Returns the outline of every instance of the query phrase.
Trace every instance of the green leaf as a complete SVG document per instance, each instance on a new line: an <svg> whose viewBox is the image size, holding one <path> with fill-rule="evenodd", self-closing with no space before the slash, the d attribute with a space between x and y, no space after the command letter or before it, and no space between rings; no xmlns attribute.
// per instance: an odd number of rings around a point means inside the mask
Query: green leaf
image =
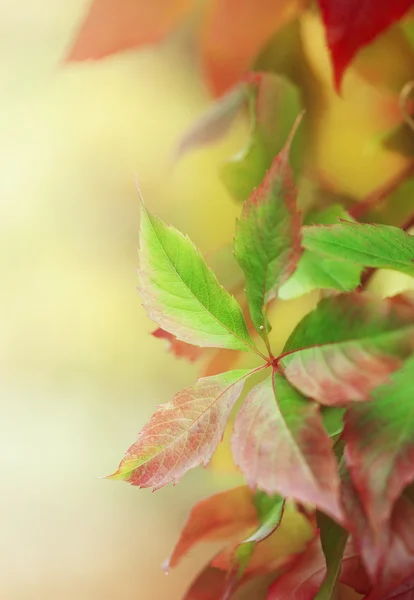
<svg viewBox="0 0 414 600"><path fill-rule="evenodd" d="M300 238L301 217L296 208L296 191L289 163L289 151L291 139L300 120L300 115L283 150L274 160L261 185L250 197L244 206L240 219L237 223L234 245L236 259L244 272L246 280L246 292L253 324L259 333L265 338L271 329L263 310L268 302L277 295L278 286L293 272L301 253Z"/></svg>
<svg viewBox="0 0 414 600"><path fill-rule="evenodd" d="M352 293L326 298L321 301L316 308L302 320L291 335L279 360L286 377L299 391L323 404L331 406L346 403L350 401L363 401L371 398L371 393L375 388L388 382L391 374L399 368L403 362L414 350L414 297L403 295L383 300L364 294Z"/></svg>
<svg viewBox="0 0 414 600"><path fill-rule="evenodd" d="M321 542L326 561L327 572L325 578L319 591L314 600L338 600L339 584L343 557L348 538L348 532L326 515L317 511L317 522L320 532Z"/></svg>
<svg viewBox="0 0 414 600"><path fill-rule="evenodd" d="M414 357L404 363L404 367L393 375L389 384L376 389L372 394L373 401L366 404L353 406L348 409L345 418L345 426L343 436L346 442L345 459L355 487L358 491L363 508L373 530L377 532L385 529L395 503L405 486L414 481Z"/></svg>
<svg viewBox="0 0 414 600"><path fill-rule="evenodd" d="M345 409L338 407L322 407L321 411L323 422L324 427L328 434L329 438L335 438L340 435L344 427L343 418L345 411Z"/></svg>
<svg viewBox="0 0 414 600"><path fill-rule="evenodd" d="M239 304L219 283L190 239L175 229L167 226L144 207L141 212L140 243L139 291L145 309L150 318L163 329L174 335L177 339L194 345L244 350L257 351L250 336Z"/></svg>
<svg viewBox="0 0 414 600"><path fill-rule="evenodd" d="M383 225L343 222L339 225L323 226L315 226L304 228L303 244L306 248L319 254L353 262L364 267L370 267L396 270L414 276L414 237L399 228Z"/></svg>
<svg viewBox="0 0 414 600"><path fill-rule="evenodd" d="M252 372L247 370L236 370L200 379L192 386L186 388L177 393L170 402L159 406L149 421L140 432L137 440L128 450L117 471L107 478L126 481L133 485L141 487L151 487L156 490L170 482L175 483L190 469L202 464L207 464L223 436L227 420L231 410L242 391L245 380Z"/></svg>
<svg viewBox="0 0 414 600"><path fill-rule="evenodd" d="M340 520L341 510L339 503L339 480L336 461L331 448L331 442L323 426L318 405L307 400L300 394L279 374L273 374L265 380L254 387L248 395L236 418L231 445L234 459L242 471L250 487L257 487L270 495L277 493L284 497L289 497L306 504L313 504Z"/></svg>
<svg viewBox="0 0 414 600"><path fill-rule="evenodd" d="M221 177L232 196L239 201L246 201L255 187L261 183L274 158L281 150L298 113L300 112L301 106L300 96L297 88L287 80L272 73L257 74L258 80L246 86L248 94L251 126L250 138L246 147L223 165L220 171Z"/></svg>
<svg viewBox="0 0 414 600"><path fill-rule="evenodd" d="M350 291L358 287L363 267L327 256L323 256L309 250L305 250L294 273L279 289L279 298L286 300L298 297L316 289L333 289L341 291ZM305 224L320 224L327 225L337 223L339 219L351 218L340 205L334 205L307 218Z"/></svg>

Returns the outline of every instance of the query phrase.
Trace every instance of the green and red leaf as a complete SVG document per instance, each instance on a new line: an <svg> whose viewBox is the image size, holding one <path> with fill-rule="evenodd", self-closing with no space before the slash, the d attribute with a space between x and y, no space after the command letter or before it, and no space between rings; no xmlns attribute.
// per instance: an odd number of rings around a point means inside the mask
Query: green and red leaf
<svg viewBox="0 0 414 600"><path fill-rule="evenodd" d="M292 274L301 255L301 240L300 236L301 218L296 206L296 190L289 162L289 150L292 136L299 122L299 117L286 145L279 155L275 158L260 187L254 191L244 206L241 216L237 223L234 244L235 256L245 275L246 281L246 292L252 321L258 332L265 338L270 330L270 326L264 312L264 308L268 302L276 296L279 286Z"/></svg>
<svg viewBox="0 0 414 600"><path fill-rule="evenodd" d="M350 407L346 412L343 436L346 442L345 459L366 516L374 532L380 532L388 523L394 504L404 488L414 480L414 359L412 358L404 364L403 368L393 375L389 384L373 391L371 402Z"/></svg>
<svg viewBox="0 0 414 600"><path fill-rule="evenodd" d="M191 345L181 341L177 340L175 336L159 327L150 334L155 338L165 340L168 345L168 350L177 358L184 358L191 362L196 361L202 355L203 351L202 349L196 346Z"/></svg>
<svg viewBox="0 0 414 600"><path fill-rule="evenodd" d="M394 23L403 17L408 10L413 6L412 0L318 0L325 26L327 43L330 52L333 65L335 87L339 90L344 72L358 51L372 41Z"/></svg>
<svg viewBox="0 0 414 600"><path fill-rule="evenodd" d="M192 7L194 0L121 0L93 0L88 13L67 56L67 61L97 60L111 55L115 53L159 42L177 26L180 21Z"/></svg>
<svg viewBox="0 0 414 600"><path fill-rule="evenodd" d="M414 316L412 300L408 297L397 296L393 298L383 300L362 294L355 293L325 298L318 304L317 308L302 320L289 338L280 360L285 376L299 391L323 404L330 405L344 404L351 401L365 401L370 399L372 391L377 387L388 382L391 374L402 366L403 362L414 350Z"/></svg>
<svg viewBox="0 0 414 600"><path fill-rule="evenodd" d="M257 487L270 495L276 493L286 497L291 497L300 502L314 505L341 521L342 513L339 501L339 481L336 462L331 446L331 442L324 428L318 405L307 400L291 387L285 379L276 373L268 378L256 386L249 394L236 419L232 441L232 451L236 463L241 469L250 487Z"/></svg>
<svg viewBox="0 0 414 600"><path fill-rule="evenodd" d="M172 553L165 566L166 569L175 567L194 545L204 541L228 539L237 534L242 534L258 525L258 515L251 490L246 486L241 486L214 495L199 502L193 507Z"/></svg>
<svg viewBox="0 0 414 600"><path fill-rule="evenodd" d="M136 486L157 489L170 482L176 482L190 469L202 464L207 464L222 437L229 414L241 392L246 378L251 372L244 370L237 370L198 380L196 384L178 392L170 402L160 406L140 433L136 442L130 447L116 472L108 478L126 481Z"/></svg>

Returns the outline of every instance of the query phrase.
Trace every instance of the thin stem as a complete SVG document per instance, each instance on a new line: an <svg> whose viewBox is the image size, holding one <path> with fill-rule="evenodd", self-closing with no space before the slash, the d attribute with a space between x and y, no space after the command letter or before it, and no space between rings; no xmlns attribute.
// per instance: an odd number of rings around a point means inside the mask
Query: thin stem
<svg viewBox="0 0 414 600"><path fill-rule="evenodd" d="M404 169L387 182L370 193L362 200L349 209L349 213L354 219L358 220L370 210L382 202L393 192L409 177L414 174L414 162L410 162Z"/></svg>

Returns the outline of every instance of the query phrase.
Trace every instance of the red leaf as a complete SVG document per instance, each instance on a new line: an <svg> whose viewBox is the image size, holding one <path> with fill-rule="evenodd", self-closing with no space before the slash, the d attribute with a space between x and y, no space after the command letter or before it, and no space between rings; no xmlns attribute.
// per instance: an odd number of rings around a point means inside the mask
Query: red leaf
<svg viewBox="0 0 414 600"><path fill-rule="evenodd" d="M318 592L326 574L326 564L320 541L319 533L310 543L304 552L298 556L294 564L290 567L288 571L276 580L269 590L267 600L313 600Z"/></svg>
<svg viewBox="0 0 414 600"><path fill-rule="evenodd" d="M411 576L388 596L387 596L386 600L414 600L414 575Z"/></svg>
<svg viewBox="0 0 414 600"><path fill-rule="evenodd" d="M345 459L365 513L374 532L379 532L387 525L394 504L405 487L414 480L414 417L413 408L414 386L414 359L409 359L401 370L394 374L390 384L373 391L373 402L350 407L345 416L345 425L343 436L346 442Z"/></svg>
<svg viewBox="0 0 414 600"><path fill-rule="evenodd" d="M182 531L179 539L165 567L175 567L190 548L201 541L228 539L238 533L245 534L247 530L255 527L258 523L257 511L253 502L253 495L247 486L241 486L212 496L199 502L194 506Z"/></svg>
<svg viewBox="0 0 414 600"><path fill-rule="evenodd" d="M326 560L322 549L319 532L308 545L304 552L298 556L287 572L277 579L270 589L266 600L313 600L321 587L327 572ZM341 582L363 594L368 588L368 582L359 557L353 546L352 542L347 542L342 561L340 578Z"/></svg>
<svg viewBox="0 0 414 600"><path fill-rule="evenodd" d="M215 95L220 95L238 82L245 73L249 70L260 51L278 29L299 13L306 0L236 0L208 0L207 11L202 33L201 49L204 72L212 90Z"/></svg>
<svg viewBox="0 0 414 600"><path fill-rule="evenodd" d="M130 447L116 472L107 478L123 480L140 487L152 487L157 489L170 482L177 482L188 470L201 464L207 464L222 437L230 411L241 392L246 378L251 372L244 370L237 370L198 380L196 384L178 392L170 402L160 406L140 433L136 442Z"/></svg>
<svg viewBox="0 0 414 600"><path fill-rule="evenodd" d="M221 598L224 591L227 580L227 573L220 570L209 565L199 574L193 582L183 598L183 600L217 600Z"/></svg>
<svg viewBox="0 0 414 600"><path fill-rule="evenodd" d="M175 357L180 358L185 358L191 362L195 361L202 355L205 350L202 348L188 344L179 340L172 334L166 331L161 328L157 328L152 334L155 338L167 340L168 344L169 350Z"/></svg>
<svg viewBox="0 0 414 600"><path fill-rule="evenodd" d="M376 575L375 584L376 584L366 597L366 600L384 600L384 598L398 598L398 596L392 595L397 590L402 588L402 583L406 582L407 578L414 574L414 495L411 491L403 494L395 506L392 517L390 533L386 540L386 545L383 549L383 557L381 567ZM385 595L388 592L390 596Z"/></svg>
<svg viewBox="0 0 414 600"><path fill-rule="evenodd" d="M368 44L395 22L402 18L409 8L413 6L413 0L318 0L326 31L326 37L333 65L335 88L339 90L344 72L349 65L355 55L360 49Z"/></svg>
<svg viewBox="0 0 414 600"><path fill-rule="evenodd" d="M94 0L91 5L90 10L67 57L67 61L80 61L94 59L100 59L118 52L148 44L153 44L163 39L179 22L190 9L193 4L193 0L121 0Z"/></svg>
<svg viewBox="0 0 414 600"><path fill-rule="evenodd" d="M343 466L342 479L342 499L347 518L347 527L352 533L355 545L360 555L373 587L366 597L366 600L384 600L389 592L395 589L414 572L414 496L412 487L407 489L396 504L389 524L378 532L373 531L366 517L359 498L348 471Z"/></svg>
<svg viewBox="0 0 414 600"><path fill-rule="evenodd" d="M291 497L300 502L313 504L337 520L341 520L342 513L339 503L339 480L336 461L331 448L331 442L323 426L318 405L307 400L294 390L284 378L276 374L256 386L248 396L236 419L232 441L232 448L234 459L243 472L249 485L263 490L270 495L277 493L285 497Z"/></svg>

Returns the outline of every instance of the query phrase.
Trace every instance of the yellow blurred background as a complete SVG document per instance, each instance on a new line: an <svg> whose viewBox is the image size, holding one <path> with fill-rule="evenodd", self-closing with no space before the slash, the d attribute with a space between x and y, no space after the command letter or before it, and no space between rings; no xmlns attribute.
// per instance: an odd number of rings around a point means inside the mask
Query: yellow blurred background
<svg viewBox="0 0 414 600"><path fill-rule="evenodd" d="M1 133L0 222L1 322L0 327L1 393L0 598L7 600L128 600L179 599L193 575L204 562L206 550L197 550L174 572L166 576L159 566L169 553L192 504L201 497L240 482L239 476L225 469L190 471L179 485L153 493L99 478L113 470L157 405L194 380L200 367L172 359L161 342L148 334L154 328L142 310L136 290L138 227L138 197L133 179L136 172L148 207L191 237L204 252L230 240L239 208L227 195L217 176L219 162L240 147L247 131L241 122L227 139L217 145L190 155L173 168L170 156L181 133L210 102L187 46L187 36L179 32L156 48L129 52L95 63L62 64L62 60L86 10L87 0L54 3L50 0L24 0L16 4L0 0L0 113ZM404 160L369 144L373 134L384 126L376 100L379 93L355 73L349 75L343 99L328 93L321 126L314 142L323 169L347 195L360 196L400 168ZM303 23L304 36L314 40L308 53L322 84L328 87L330 75L322 36L317 18L311 15ZM278 345L314 299L278 306L275 313L282 315L283 329L276 332ZM351 92L358 85L359 97Z"/></svg>

